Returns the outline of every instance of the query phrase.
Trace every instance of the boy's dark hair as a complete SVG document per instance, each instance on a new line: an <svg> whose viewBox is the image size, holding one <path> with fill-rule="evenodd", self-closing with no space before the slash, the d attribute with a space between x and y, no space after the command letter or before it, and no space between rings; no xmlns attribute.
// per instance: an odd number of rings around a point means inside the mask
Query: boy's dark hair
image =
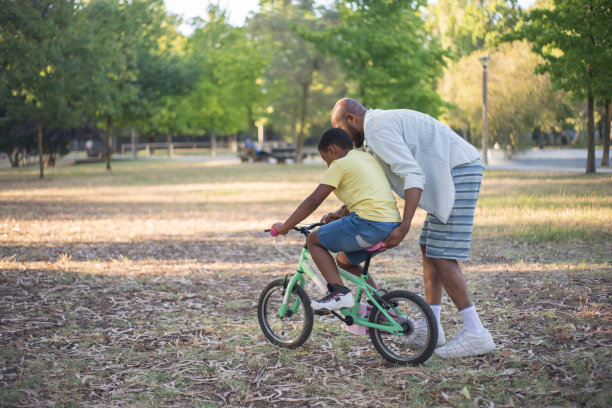
<svg viewBox="0 0 612 408"><path fill-rule="evenodd" d="M325 151L331 144L336 145L345 150L351 150L353 147L353 143L351 137L343 129L337 128L330 128L324 132L319 141L318 146L318 151Z"/></svg>

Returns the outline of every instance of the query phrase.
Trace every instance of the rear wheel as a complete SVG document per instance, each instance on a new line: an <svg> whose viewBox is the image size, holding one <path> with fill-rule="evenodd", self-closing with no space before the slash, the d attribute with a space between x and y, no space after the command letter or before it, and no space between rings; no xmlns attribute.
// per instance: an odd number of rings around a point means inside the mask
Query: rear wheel
<svg viewBox="0 0 612 408"><path fill-rule="evenodd" d="M310 300L307 294L303 288L297 284L294 286L289 299L289 305L284 316L281 318L278 313L283 302L286 291L285 286L285 279L277 279L268 284L262 291L259 298L257 312L258 320L261 328L265 336L274 344L279 346L293 349L302 345L308 338L312 330L313 324L313 311L310 305Z"/></svg>
<svg viewBox="0 0 612 408"><path fill-rule="evenodd" d="M424 363L433 353L437 343L438 332L435 317L428 304L419 296L409 291L401 290L395 290L385 294L381 297L393 307L387 311L390 316L404 327L404 332L394 336L385 330L370 328L370 336L373 344L379 353L389 362L402 365L410 364L417 365ZM379 309L375 308L371 311L369 321L373 323L384 324L389 322Z"/></svg>

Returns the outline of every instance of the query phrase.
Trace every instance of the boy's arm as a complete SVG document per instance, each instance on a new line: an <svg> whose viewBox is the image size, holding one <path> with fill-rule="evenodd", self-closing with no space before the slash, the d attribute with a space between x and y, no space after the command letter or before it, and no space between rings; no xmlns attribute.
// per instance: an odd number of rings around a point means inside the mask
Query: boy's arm
<svg viewBox="0 0 612 408"><path fill-rule="evenodd" d="M335 188L329 185L323 184L319 184L312 194L306 198L296 209L290 217L283 223L277 223L272 226L282 235L284 235L296 225L313 213Z"/></svg>

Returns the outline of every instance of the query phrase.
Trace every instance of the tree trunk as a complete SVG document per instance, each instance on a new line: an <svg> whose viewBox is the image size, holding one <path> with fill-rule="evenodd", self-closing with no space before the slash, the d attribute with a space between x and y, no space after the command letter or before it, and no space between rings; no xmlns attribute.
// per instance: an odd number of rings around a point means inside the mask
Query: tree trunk
<svg viewBox="0 0 612 408"><path fill-rule="evenodd" d="M587 157L586 172L587 174L596 172L595 166L594 125L594 100L593 96L592 91L589 90L588 94L587 107Z"/></svg>
<svg viewBox="0 0 612 408"><path fill-rule="evenodd" d="M256 136L255 134L256 130L255 119L254 121L253 115L252 106L248 105L248 134L251 139L251 140L255 140Z"/></svg>
<svg viewBox="0 0 612 408"><path fill-rule="evenodd" d="M298 142L298 133L299 135L298 126L298 116L297 108L296 110L292 116L293 119L291 128L292 130L292 141L294 146L297 146Z"/></svg>
<svg viewBox="0 0 612 408"><path fill-rule="evenodd" d="M304 141L305 125L307 107L309 95L309 91L310 83L302 84L302 102L300 116L300 129L298 135L295 152L295 163L302 163L302 153Z"/></svg>
<svg viewBox="0 0 612 408"><path fill-rule="evenodd" d="M136 146L138 142L138 136L136 132L136 129L132 127L131 132L131 149L132 159L135 160L137 159L137 148Z"/></svg>
<svg viewBox="0 0 612 408"><path fill-rule="evenodd" d="M584 128L585 117L587 116L588 108L588 103L587 103L581 115L580 119L580 123L577 131L571 141L571 145L574 146L576 145L580 137L581 132Z"/></svg>
<svg viewBox="0 0 612 408"><path fill-rule="evenodd" d="M605 121L603 139L603 151L601 165L604 166L610 166L609 154L610 150L610 145L612 114L612 107L609 100L605 100Z"/></svg>
<svg viewBox="0 0 612 408"><path fill-rule="evenodd" d="M106 168L109 172L111 169L112 147L112 138L111 133L112 125L112 121L111 116L107 117L106 130Z"/></svg>
<svg viewBox="0 0 612 408"><path fill-rule="evenodd" d="M169 132L167 135L168 154L168 158L172 158L174 155L174 150L172 142L172 133Z"/></svg>
<svg viewBox="0 0 612 408"><path fill-rule="evenodd" d="M44 178L44 170L43 149L43 136L42 132L43 124L39 121L37 126L38 134L38 147L39 161L39 165L40 171L39 178L42 179Z"/></svg>
<svg viewBox="0 0 612 408"><path fill-rule="evenodd" d="M238 133L231 135L229 143L230 144L230 148L232 152L237 152L238 150Z"/></svg>
<svg viewBox="0 0 612 408"><path fill-rule="evenodd" d="M217 150L217 146L215 132L214 128L210 131L211 149L211 158L215 158L216 156Z"/></svg>
<svg viewBox="0 0 612 408"><path fill-rule="evenodd" d="M12 168L18 168L19 166L20 155L20 151L16 146L10 154L9 153L9 158L11 165Z"/></svg>

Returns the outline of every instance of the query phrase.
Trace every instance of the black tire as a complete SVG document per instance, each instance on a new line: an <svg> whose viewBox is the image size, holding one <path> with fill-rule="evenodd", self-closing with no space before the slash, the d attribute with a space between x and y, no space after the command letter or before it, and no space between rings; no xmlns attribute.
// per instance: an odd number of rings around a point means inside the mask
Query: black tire
<svg viewBox="0 0 612 408"><path fill-rule="evenodd" d="M395 307L403 315L410 319L395 319L405 325L405 332L400 335L392 335L387 331L371 328L369 330L372 343L383 358L392 363L402 365L420 365L429 359L434 352L437 342L438 330L434 314L428 304L419 296L409 291L401 290L394 290L383 295L382 298ZM388 320L379 309L375 308L370 312L369 322L383 324ZM421 336L416 336L414 329L421 323L426 323L427 331ZM389 309L390 314L394 309Z"/></svg>
<svg viewBox="0 0 612 408"><path fill-rule="evenodd" d="M290 300L290 305L298 298L300 302L300 306L297 313L291 314L289 310L287 315L281 319L278 316L278 311L283 301L285 291L283 287L285 279L278 279L269 283L262 291L259 297L257 311L258 320L261 328L267 339L274 344L283 347L293 349L302 345L308 338L312 330L314 314L310 304L310 300L307 294L303 288L297 284L293 288Z"/></svg>

